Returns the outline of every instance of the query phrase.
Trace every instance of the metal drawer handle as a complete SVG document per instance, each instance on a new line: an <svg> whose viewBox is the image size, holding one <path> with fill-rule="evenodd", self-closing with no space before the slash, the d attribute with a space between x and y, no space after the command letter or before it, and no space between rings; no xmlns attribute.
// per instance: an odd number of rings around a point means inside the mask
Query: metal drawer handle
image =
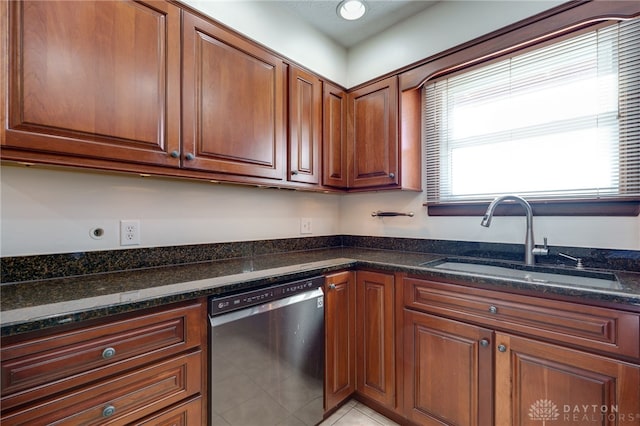
<svg viewBox="0 0 640 426"><path fill-rule="evenodd" d="M329 287L329 289L333 290L336 289L336 285L334 284L330 284Z"/></svg>
<svg viewBox="0 0 640 426"><path fill-rule="evenodd" d="M481 339L480 341L480 345L483 347L488 347L490 342L489 341L488 339Z"/></svg>
<svg viewBox="0 0 640 426"><path fill-rule="evenodd" d="M103 350L102 355L103 359L107 359L111 358L116 354L116 350L115 349L111 347L108 347Z"/></svg>
<svg viewBox="0 0 640 426"><path fill-rule="evenodd" d="M506 352L507 348L505 345L501 344L497 346L497 348L499 352Z"/></svg>
<svg viewBox="0 0 640 426"><path fill-rule="evenodd" d="M179 151L175 150L171 152L170 155L173 158L179 158L180 154Z"/></svg>
<svg viewBox="0 0 640 426"><path fill-rule="evenodd" d="M185 156L186 160L191 161L195 159L195 155L192 153L187 153Z"/></svg>
<svg viewBox="0 0 640 426"><path fill-rule="evenodd" d="M395 177L395 173L391 172L390 174L389 172L389 177L390 179L394 179Z"/></svg>
<svg viewBox="0 0 640 426"><path fill-rule="evenodd" d="M492 305L492 306L489 307L489 312L493 314L496 314L498 312L498 308L497 307Z"/></svg>
<svg viewBox="0 0 640 426"><path fill-rule="evenodd" d="M108 405L104 407L102 414L102 416L106 418L111 416L115 414L116 410L116 408L112 405Z"/></svg>

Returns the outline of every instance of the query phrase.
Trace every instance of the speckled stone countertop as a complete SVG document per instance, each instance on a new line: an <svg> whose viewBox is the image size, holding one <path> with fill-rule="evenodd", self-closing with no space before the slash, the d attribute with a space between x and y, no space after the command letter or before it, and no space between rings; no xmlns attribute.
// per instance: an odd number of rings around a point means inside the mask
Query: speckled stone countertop
<svg viewBox="0 0 640 426"><path fill-rule="evenodd" d="M337 247L332 248L254 256L173 266L158 267L128 271L93 274L70 277L12 283L0 286L0 319L2 336L6 336L180 301L238 291L323 274L342 269L355 267L372 268L385 271L402 272L426 278L441 278L496 290L514 291L541 295L545 294L579 302L621 306L640 313L640 273L615 271L621 288L612 290L548 283L534 283L522 280L440 270L422 264L442 259L444 255L386 250Z"/></svg>

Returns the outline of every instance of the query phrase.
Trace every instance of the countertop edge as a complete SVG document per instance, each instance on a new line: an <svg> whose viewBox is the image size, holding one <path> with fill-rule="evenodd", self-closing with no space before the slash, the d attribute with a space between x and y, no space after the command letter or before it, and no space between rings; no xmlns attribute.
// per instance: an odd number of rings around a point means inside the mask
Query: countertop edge
<svg viewBox="0 0 640 426"><path fill-rule="evenodd" d="M615 305L623 305L633 312L640 312L640 294L629 293L553 284L534 284L518 280L448 272L420 265L411 261L403 263L384 260L367 259L365 254L354 257L344 257L338 256L318 261L290 265L187 282L149 288L137 295L132 292L117 293L96 297L94 302L89 298L81 299L84 303L82 308L73 309L73 301L17 309L0 312L0 336L5 337L115 315L185 301L269 285L290 280L303 279L315 275L323 275L340 270L356 268L366 268L384 271L405 273L418 278L437 278L448 280L464 281L464 285L509 292L525 292L529 294L555 298L574 299L575 303L592 304L604 303ZM431 260L446 257L433 254ZM50 313L50 309L62 309L59 313ZM161 294L152 295L152 293L163 290ZM187 284L190 289L183 289Z"/></svg>

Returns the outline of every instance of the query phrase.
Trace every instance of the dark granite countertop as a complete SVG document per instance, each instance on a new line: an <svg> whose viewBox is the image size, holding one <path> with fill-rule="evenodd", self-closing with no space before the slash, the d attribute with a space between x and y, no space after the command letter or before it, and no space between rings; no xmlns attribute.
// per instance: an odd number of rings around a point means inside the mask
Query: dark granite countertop
<svg viewBox="0 0 640 426"><path fill-rule="evenodd" d="M501 278L441 270L420 265L446 257L438 254L338 247L333 248L265 255L117 272L84 275L72 277L12 283L0 285L0 312L1 334L6 336L169 303L225 293L323 274L354 266L404 272L417 276L454 280L471 285L498 290L524 292L528 294L547 295L585 303L617 305L640 313L640 273L614 271L622 288L613 290L548 283L536 283L510 278Z"/></svg>

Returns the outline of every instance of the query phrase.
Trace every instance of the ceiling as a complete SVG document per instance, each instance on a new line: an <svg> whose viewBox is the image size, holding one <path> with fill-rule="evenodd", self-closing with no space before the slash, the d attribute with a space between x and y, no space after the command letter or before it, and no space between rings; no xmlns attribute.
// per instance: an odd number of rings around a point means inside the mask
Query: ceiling
<svg viewBox="0 0 640 426"><path fill-rule="evenodd" d="M349 48L370 37L415 14L432 6L437 1L425 0L365 0L367 11L364 17L356 21L347 21L338 16L336 11L340 0L280 0L278 3L344 47Z"/></svg>

